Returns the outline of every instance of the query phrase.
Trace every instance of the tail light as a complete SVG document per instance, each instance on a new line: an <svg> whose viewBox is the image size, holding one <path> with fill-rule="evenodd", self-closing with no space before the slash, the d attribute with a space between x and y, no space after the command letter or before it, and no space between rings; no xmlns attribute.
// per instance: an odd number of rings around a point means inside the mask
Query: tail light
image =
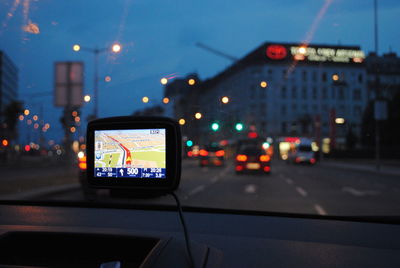
<svg viewBox="0 0 400 268"><path fill-rule="evenodd" d="M237 154L236 160L240 162L244 162L247 161L248 157L245 155L243 155L239 154L238 156Z"/></svg>
<svg viewBox="0 0 400 268"><path fill-rule="evenodd" d="M265 172L270 172L271 168L268 166L266 166L263 168Z"/></svg>
<svg viewBox="0 0 400 268"><path fill-rule="evenodd" d="M236 168L236 171L242 171L244 167L242 166L236 166L235 170Z"/></svg>
<svg viewBox="0 0 400 268"><path fill-rule="evenodd" d="M188 157L192 157L193 156L193 152L192 151L188 151L187 153Z"/></svg>
<svg viewBox="0 0 400 268"><path fill-rule="evenodd" d="M269 162L271 158L270 157L269 155L261 155L259 159L261 162Z"/></svg>
<svg viewBox="0 0 400 268"><path fill-rule="evenodd" d="M84 157L79 158L79 166L80 170L86 170L87 168L87 163L86 156L82 156Z"/></svg>
<svg viewBox="0 0 400 268"><path fill-rule="evenodd" d="M208 156L208 151L207 151L203 149L202 148L199 152L200 156Z"/></svg>
<svg viewBox="0 0 400 268"><path fill-rule="evenodd" d="M310 161L311 164L315 164L316 160L313 158L311 158Z"/></svg>
<svg viewBox="0 0 400 268"><path fill-rule="evenodd" d="M300 163L301 160L300 157L296 157L295 161L296 163Z"/></svg>
<svg viewBox="0 0 400 268"><path fill-rule="evenodd" d="M220 151L216 151L215 155L218 157L223 157L225 154L224 150L218 150Z"/></svg>
<svg viewBox="0 0 400 268"><path fill-rule="evenodd" d="M202 160L201 163L203 165L207 165L208 163L208 161L206 160Z"/></svg>

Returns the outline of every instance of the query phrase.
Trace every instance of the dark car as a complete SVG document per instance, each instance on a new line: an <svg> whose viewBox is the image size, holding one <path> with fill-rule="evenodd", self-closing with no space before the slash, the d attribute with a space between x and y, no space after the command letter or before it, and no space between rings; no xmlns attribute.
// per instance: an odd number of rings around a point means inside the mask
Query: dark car
<svg viewBox="0 0 400 268"><path fill-rule="evenodd" d="M225 151L222 147L216 146L207 146L199 150L199 165L202 166L223 166L225 161Z"/></svg>
<svg viewBox="0 0 400 268"><path fill-rule="evenodd" d="M246 171L255 171L269 173L271 172L270 161L271 163L271 157L261 148L254 146L250 146L248 147L244 147L239 150L235 158L235 163L236 161L235 167L236 173L239 174Z"/></svg>

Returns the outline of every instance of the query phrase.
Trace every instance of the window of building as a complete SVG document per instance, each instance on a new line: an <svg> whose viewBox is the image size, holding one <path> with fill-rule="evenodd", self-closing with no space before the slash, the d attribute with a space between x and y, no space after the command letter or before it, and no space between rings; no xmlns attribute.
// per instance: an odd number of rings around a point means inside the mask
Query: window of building
<svg viewBox="0 0 400 268"><path fill-rule="evenodd" d="M302 71L302 79L303 81L307 81L307 72L306 71Z"/></svg>
<svg viewBox="0 0 400 268"><path fill-rule="evenodd" d="M360 74L358 76L358 81L359 83L363 83L363 76L364 75Z"/></svg>
<svg viewBox="0 0 400 268"><path fill-rule="evenodd" d="M312 97L313 99L317 99L317 89L318 88L314 87L312 89Z"/></svg>
<svg viewBox="0 0 400 268"><path fill-rule="evenodd" d="M322 75L322 81L325 82L327 81L327 76L326 72L323 72Z"/></svg>
<svg viewBox="0 0 400 268"><path fill-rule="evenodd" d="M354 107L354 112L353 112L355 117L356 115L357 117L361 116L362 112L362 110L361 106L357 106L359 105L355 106Z"/></svg>
<svg viewBox="0 0 400 268"><path fill-rule="evenodd" d="M345 88L341 87L338 89L338 97L340 100L344 100L345 96L344 89Z"/></svg>
<svg viewBox="0 0 400 268"><path fill-rule="evenodd" d="M303 99L307 99L307 88L306 87L302 87L302 97Z"/></svg>
<svg viewBox="0 0 400 268"><path fill-rule="evenodd" d="M287 95L287 90L285 86L284 85L281 89L281 98L285 99Z"/></svg>
<svg viewBox="0 0 400 268"><path fill-rule="evenodd" d="M355 89L353 92L353 100L361 100L361 90L359 89Z"/></svg>
<svg viewBox="0 0 400 268"><path fill-rule="evenodd" d="M314 71L312 73L312 81L316 82L317 80L317 73L318 72Z"/></svg>
<svg viewBox="0 0 400 268"><path fill-rule="evenodd" d="M282 115L286 115L287 109L286 110L286 105L282 105L281 108L281 113Z"/></svg>
<svg viewBox="0 0 400 268"><path fill-rule="evenodd" d="M294 87L292 87L292 98L295 99L297 98L297 89L294 85Z"/></svg>
<svg viewBox="0 0 400 268"><path fill-rule="evenodd" d="M286 133L287 131L287 126L286 122L282 122L281 125L281 131L282 133Z"/></svg>

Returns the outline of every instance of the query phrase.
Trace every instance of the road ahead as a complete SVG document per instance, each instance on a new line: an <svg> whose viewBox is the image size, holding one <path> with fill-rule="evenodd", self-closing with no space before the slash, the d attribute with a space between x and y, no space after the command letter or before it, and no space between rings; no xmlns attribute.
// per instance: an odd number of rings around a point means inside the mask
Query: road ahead
<svg viewBox="0 0 400 268"><path fill-rule="evenodd" d="M314 166L289 165L279 160L272 161L272 173L268 175L247 174L235 175L233 164L229 162L223 167L199 167L198 162L186 160L183 164L183 171L181 184L177 192L181 199L183 205L219 208L301 213L327 215L400 215L400 177L393 175L380 175L370 171L357 171L321 163ZM66 200L84 200L83 195L78 186L76 177L70 175L70 179L63 178L62 182L68 187L61 188L56 184L57 192L48 192L40 194L37 190L35 199ZM153 200L133 200L127 202L142 203L161 203L173 204L173 199L169 197L164 197ZM50 173L45 176L41 176L39 181L41 186L46 179L52 182L57 181L61 184L60 178L52 178ZM1 178L0 186L8 181ZM19 177L19 183L24 184L24 179ZM34 177L28 180L32 184Z"/></svg>

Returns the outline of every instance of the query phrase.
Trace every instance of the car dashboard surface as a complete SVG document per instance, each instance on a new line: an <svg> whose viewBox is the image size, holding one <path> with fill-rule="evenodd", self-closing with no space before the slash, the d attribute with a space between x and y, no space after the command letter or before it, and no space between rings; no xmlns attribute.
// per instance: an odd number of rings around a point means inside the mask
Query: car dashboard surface
<svg viewBox="0 0 400 268"><path fill-rule="evenodd" d="M5 202L0 204L0 267L101 267L119 267L114 264L118 262L124 267L189 267L185 249L182 229L177 212L171 208L147 209L143 207L86 207L82 205L67 205ZM270 215L232 212L212 209L187 209L184 213L189 231L195 267L372 267L400 267L400 225L313 217L298 217L287 215Z"/></svg>

